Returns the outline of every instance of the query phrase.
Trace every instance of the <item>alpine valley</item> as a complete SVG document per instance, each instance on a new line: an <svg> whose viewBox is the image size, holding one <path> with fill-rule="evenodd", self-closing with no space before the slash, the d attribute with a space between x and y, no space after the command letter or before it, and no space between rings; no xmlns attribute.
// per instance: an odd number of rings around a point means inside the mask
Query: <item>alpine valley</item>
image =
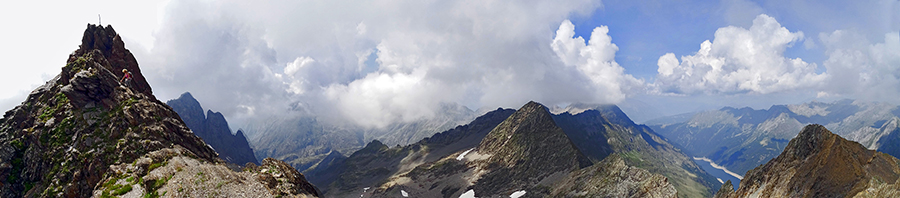
<svg viewBox="0 0 900 198"><path fill-rule="evenodd" d="M897 145L900 135L900 107L891 104L845 100L831 102L814 102L792 105L774 105L768 109L735 108L727 107L717 110L667 117L646 122L652 128L686 153L694 157L705 158L741 176L756 167L766 163L778 156L805 125L812 124L819 124L831 130L836 134L848 140L858 142L865 148L879 151L894 156L900 156L900 150Z"/></svg>

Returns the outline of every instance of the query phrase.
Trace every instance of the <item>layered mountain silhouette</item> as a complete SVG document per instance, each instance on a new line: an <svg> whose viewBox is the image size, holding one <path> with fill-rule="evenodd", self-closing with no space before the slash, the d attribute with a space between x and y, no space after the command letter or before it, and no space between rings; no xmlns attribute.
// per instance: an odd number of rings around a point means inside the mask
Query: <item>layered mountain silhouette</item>
<svg viewBox="0 0 900 198"><path fill-rule="evenodd" d="M668 177L678 190L680 196L696 197L698 195L708 196L707 190L719 185L715 178L709 175L693 162L691 158L669 143L647 126L634 124L621 109L614 105L593 105L574 103L553 117L557 125L563 129L577 147L584 152L587 157L596 162L601 160L613 153L619 153L627 163Z"/></svg>
<svg viewBox="0 0 900 198"><path fill-rule="evenodd" d="M645 126L636 125L615 106L593 106L588 110L553 115L541 104L530 102L516 111L500 109L488 113L469 124L441 133L411 145L392 148L375 140L329 171L339 171L335 180L327 185L325 192L328 197L392 197L405 194L411 197L457 197L464 194L479 197L509 196L514 193L524 193L530 197L588 196L635 197L700 197L710 197L718 183L686 156L654 134ZM606 148L605 150L585 152L592 148ZM666 177L681 177L677 181ZM606 143L598 147L588 145Z"/></svg>
<svg viewBox="0 0 900 198"><path fill-rule="evenodd" d="M743 174L755 167L767 162L780 154L791 139L807 124L820 124L834 130L839 135L852 141L856 141L869 149L875 149L894 156L900 155L900 148L894 142L900 139L900 106L883 103L875 103L847 100L842 100L829 103L815 102L793 105L774 105L768 109L735 108L727 107L717 110L700 112L689 116L679 115L684 119L664 118L647 122L651 127L669 141L683 149L686 153L698 157L704 157L739 174Z"/></svg>
<svg viewBox="0 0 900 198"><path fill-rule="evenodd" d="M843 138L831 132L821 125L807 125L797 136L791 140L780 155L765 164L750 170L740 184L740 188L736 191L732 191L731 182L725 183L715 197L895 197L900 196L900 183L900 160L884 153L873 150L869 150L861 144Z"/></svg>
<svg viewBox="0 0 900 198"><path fill-rule="evenodd" d="M216 151L222 159L230 163L242 165L248 163L260 164L259 163L241 129L234 134L232 134L227 122L221 113L208 110L204 116L203 109L198 101L189 93L185 92L178 98L166 102L182 119L187 126L192 130L194 134L200 137Z"/></svg>
<svg viewBox="0 0 900 198"><path fill-rule="evenodd" d="M215 151L189 130L177 113L154 97L133 56L124 46L121 38L111 26L88 25L79 48L69 56L59 75L33 91L22 104L5 113L0 122L0 197L105 197L114 196L137 197L152 197L165 196L182 197L319 196L318 190L305 180L304 176L283 162L272 159L264 160L260 166L250 166L241 171L235 171L226 166ZM121 85L122 69L128 69L133 75L132 83Z"/></svg>
<svg viewBox="0 0 900 198"><path fill-rule="evenodd" d="M350 154L362 148L369 142L376 140L388 145L408 145L435 134L469 122L475 118L475 113L462 105L451 103L444 103L434 117L406 122L397 122L383 127L369 128L354 125L343 122L323 121L312 115L305 115L306 110L304 105L296 105L293 110L296 115L290 115L277 118L266 119L263 123L255 123L248 129L257 132L249 138L254 147L254 151L257 158L270 157L285 161L304 173L308 173L320 165L329 156L335 154Z"/></svg>

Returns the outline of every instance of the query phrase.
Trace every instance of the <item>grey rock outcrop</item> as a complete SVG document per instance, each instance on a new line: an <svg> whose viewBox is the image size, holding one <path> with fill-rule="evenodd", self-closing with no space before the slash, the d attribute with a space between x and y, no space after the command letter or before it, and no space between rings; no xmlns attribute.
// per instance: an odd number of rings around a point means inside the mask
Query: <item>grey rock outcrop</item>
<svg viewBox="0 0 900 198"><path fill-rule="evenodd" d="M676 197L676 188L668 182L668 178L662 175L651 173L646 170L626 165L624 160L617 154L612 154L598 163L586 168L573 172L552 190L551 197L607 197L664 198L662 197L672 198Z"/></svg>

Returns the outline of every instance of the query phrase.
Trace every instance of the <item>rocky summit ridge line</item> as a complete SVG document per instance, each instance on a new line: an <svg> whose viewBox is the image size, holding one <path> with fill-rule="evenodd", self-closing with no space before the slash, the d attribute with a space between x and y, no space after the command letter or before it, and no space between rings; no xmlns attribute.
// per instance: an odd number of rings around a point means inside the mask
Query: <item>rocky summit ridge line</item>
<svg viewBox="0 0 900 198"><path fill-rule="evenodd" d="M109 26L104 27L88 24L79 49L70 55L60 74L32 92L22 104L7 112L0 119L0 197L191 197L200 196L223 197L263 197L286 196L315 197L319 195L317 189L306 181L303 175L283 162L267 159L259 166L250 166L239 172L226 167L215 151L189 130L179 116L169 107L155 98L148 83L144 79L132 54L125 48L120 36ZM134 75L130 85L121 84L122 69L127 69Z"/></svg>
<svg viewBox="0 0 900 198"><path fill-rule="evenodd" d="M898 182L900 178L900 160L884 153L873 150L869 150L859 143L847 140L831 132L821 125L814 124L805 126L798 136L793 138L781 154L765 164L750 170L741 182L737 191L733 191L731 182L726 183L714 197L720 198L745 197L900 197Z"/></svg>
<svg viewBox="0 0 900 198"><path fill-rule="evenodd" d="M326 197L397 197L407 195L411 197L459 197L463 195L473 195L477 197L506 197L514 194L534 197L676 197L676 188L665 176L625 164L625 160L617 154L612 154L592 165L592 161L581 152L562 129L557 126L547 108L535 102L530 102L516 111L500 109L487 113L469 124L432 136L412 145L390 148L378 141L371 142L364 148L354 153L340 165L338 178L328 186Z"/></svg>
<svg viewBox="0 0 900 198"><path fill-rule="evenodd" d="M246 138L240 129L233 135L225 118L221 113L208 110L205 115L200 104L189 92L185 92L179 98L167 101L166 104L172 108L182 119L191 130L213 148L219 154L221 158L227 162L242 165L249 163L259 164Z"/></svg>

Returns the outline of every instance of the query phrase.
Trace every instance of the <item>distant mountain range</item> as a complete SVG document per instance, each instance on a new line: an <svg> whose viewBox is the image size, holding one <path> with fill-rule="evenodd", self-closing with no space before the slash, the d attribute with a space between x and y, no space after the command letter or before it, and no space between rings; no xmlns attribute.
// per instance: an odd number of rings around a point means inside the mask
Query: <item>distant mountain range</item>
<svg viewBox="0 0 900 198"><path fill-rule="evenodd" d="M208 110L204 116L203 109L198 101L189 93L185 92L178 98L166 102L182 119L191 130L213 148L218 153L220 158L230 163L241 165L248 163L253 163L258 165L259 163L242 131L240 130L233 134L224 117L221 113Z"/></svg>
<svg viewBox="0 0 900 198"><path fill-rule="evenodd" d="M813 102L795 105L774 105L768 109L760 110L748 108L735 108L727 107L717 110L700 112L692 115L682 115L648 121L650 127L671 142L681 148L687 153L696 157L704 157L739 174L743 174L752 169L771 160L782 152L792 138L807 124L819 124L831 129L837 134L849 140L861 143L865 148L877 150L895 156L900 156L900 150L896 143L900 138L898 131L900 124L900 108L895 105L847 100L842 100L829 103Z"/></svg>
<svg viewBox="0 0 900 198"><path fill-rule="evenodd" d="M408 122L397 122L382 128L367 128L345 123L324 122L313 116L302 116L273 119L266 120L266 123L257 123L250 130L255 130L256 134L250 141L254 147L254 152L257 158L271 157L285 161L304 173L308 173L319 166L324 160L329 160L339 155L352 153L364 147L368 141L377 140L388 145L408 145L437 133L469 122L475 118L475 112L463 106L453 103L444 103L436 117Z"/></svg>
<svg viewBox="0 0 900 198"><path fill-rule="evenodd" d="M458 197L465 194L481 197L506 196L519 192L534 197L585 196L638 197L705 197L709 197L720 184L691 160L645 126L635 124L614 105L584 105L585 107L555 115L542 105L532 102L514 112L506 109L498 109L481 116L470 123L406 146L390 147L376 140L347 158L332 164L321 172L309 175L313 178L322 174L334 179L312 181L323 188L327 197L391 197L404 194L414 197Z"/></svg>

